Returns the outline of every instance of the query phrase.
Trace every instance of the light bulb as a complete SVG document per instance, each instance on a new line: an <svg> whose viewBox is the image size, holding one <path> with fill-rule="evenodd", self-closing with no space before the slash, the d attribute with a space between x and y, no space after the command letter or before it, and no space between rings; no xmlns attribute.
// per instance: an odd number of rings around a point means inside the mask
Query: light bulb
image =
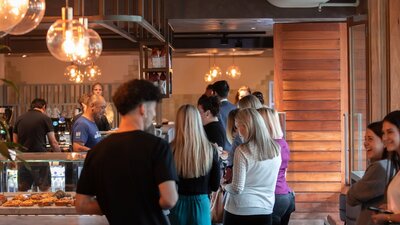
<svg viewBox="0 0 400 225"><path fill-rule="evenodd" d="M100 37L97 32L92 29L87 29L86 33L87 33L88 38L89 42L88 44L87 51L85 48L84 54L80 54L76 55L74 62L75 63L79 65L89 65L97 60L101 54L102 50L102 41Z"/></svg>
<svg viewBox="0 0 400 225"><path fill-rule="evenodd" d="M226 72L226 75L232 78L233 79L239 79L241 75L241 71L240 71L239 67L238 67L234 65L233 65L229 67L228 68Z"/></svg>
<svg viewBox="0 0 400 225"><path fill-rule="evenodd" d="M213 82L214 78L213 77L210 73L206 73L208 74L205 74L204 78L205 82L209 83Z"/></svg>
<svg viewBox="0 0 400 225"><path fill-rule="evenodd" d="M74 81L76 78L80 73L78 66L74 65L73 63L72 65L70 65L66 68L64 72L64 76L66 76L70 81Z"/></svg>
<svg viewBox="0 0 400 225"><path fill-rule="evenodd" d="M221 76L222 74L221 70L217 65L216 67L215 65L211 67L210 70L210 74L213 78L214 79Z"/></svg>
<svg viewBox="0 0 400 225"><path fill-rule="evenodd" d="M46 0L29 0L29 7L22 21L20 22L15 26L7 33L9 33L13 35L21 35L29 32L36 28L40 23L44 15L46 6L45 1Z"/></svg>
<svg viewBox="0 0 400 225"><path fill-rule="evenodd" d="M0 31L8 31L22 21L28 9L29 5L29 0L0 0Z"/></svg>
<svg viewBox="0 0 400 225"><path fill-rule="evenodd" d="M86 30L82 24L77 20L72 20L72 12L72 8L68 8L68 14L71 14L67 18L65 16L67 9L63 8L63 19L58 20L52 24L47 33L46 40L48 49L53 56L61 61L65 61L69 62L74 60L78 55L87 54L83 52L87 49L89 43L89 39L87 35Z"/></svg>
<svg viewBox="0 0 400 225"><path fill-rule="evenodd" d="M101 76L101 71L99 67L95 65L89 65L91 66L87 66L84 73L87 78L88 76L88 80L90 81L94 81L99 77L97 76Z"/></svg>
<svg viewBox="0 0 400 225"><path fill-rule="evenodd" d="M84 79L84 76L82 74L78 74L75 79L74 82L77 83L83 83Z"/></svg>

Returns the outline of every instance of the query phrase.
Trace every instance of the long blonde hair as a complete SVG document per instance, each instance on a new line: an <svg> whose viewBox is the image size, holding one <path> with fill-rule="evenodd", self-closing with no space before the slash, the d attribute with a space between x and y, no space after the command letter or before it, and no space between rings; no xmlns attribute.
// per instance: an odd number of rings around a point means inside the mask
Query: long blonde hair
<svg viewBox="0 0 400 225"><path fill-rule="evenodd" d="M239 100L238 105L238 107L242 109L243 108L252 108L257 109L263 107L263 106L259 100L258 98L253 95L248 95Z"/></svg>
<svg viewBox="0 0 400 225"><path fill-rule="evenodd" d="M213 158L213 154L214 148L207 138L202 124L200 114L196 107L192 105L183 105L178 110L175 123L175 138L171 144L178 175L184 178L195 178L206 175L211 169Z"/></svg>
<svg viewBox="0 0 400 225"><path fill-rule="evenodd" d="M240 109L236 115L235 120L238 125L243 125L245 128L248 134L242 145L246 147L245 149L248 149L252 155L254 155L257 160L261 161L274 158L274 157L279 156L280 146L271 138L262 116L258 113L256 109L250 108L246 108L244 109Z"/></svg>
<svg viewBox="0 0 400 225"><path fill-rule="evenodd" d="M256 110L261 114L269 131L272 139L279 139L283 138L283 133L280 122L278 113L277 112L277 111L271 108L270 108L263 107Z"/></svg>
<svg viewBox="0 0 400 225"><path fill-rule="evenodd" d="M227 118L226 129L226 135L229 142L230 143L232 144L235 137L237 133L234 122L235 122L235 118L236 114L237 113L239 109L234 109L230 111Z"/></svg>

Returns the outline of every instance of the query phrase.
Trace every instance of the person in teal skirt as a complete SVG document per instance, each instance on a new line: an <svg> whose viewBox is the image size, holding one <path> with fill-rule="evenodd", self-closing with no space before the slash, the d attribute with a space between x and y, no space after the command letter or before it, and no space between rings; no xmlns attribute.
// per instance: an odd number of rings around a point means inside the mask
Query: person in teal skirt
<svg viewBox="0 0 400 225"><path fill-rule="evenodd" d="M171 225L211 225L210 208L210 203L209 194L213 191L217 191L220 183L220 170L218 152L214 146L208 141L203 128L199 112L195 106L191 105L183 105L178 110L175 123L175 138L171 144L177 171L179 177L178 188L179 199L175 207L171 209L169 216Z"/></svg>

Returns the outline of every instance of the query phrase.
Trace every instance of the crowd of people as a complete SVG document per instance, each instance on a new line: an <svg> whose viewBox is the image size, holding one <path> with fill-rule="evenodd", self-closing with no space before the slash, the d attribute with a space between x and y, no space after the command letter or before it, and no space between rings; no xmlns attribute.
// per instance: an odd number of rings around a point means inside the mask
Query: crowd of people
<svg viewBox="0 0 400 225"><path fill-rule="evenodd" d="M208 88L207 92L198 99L197 106L185 104L178 109L175 122L175 137L171 144L147 132L155 115L155 107L161 96L159 90L150 83L142 80L132 80L120 86L113 97L114 104L121 116L121 120L118 130L105 138L98 144L94 145L88 153L77 187L76 206L79 213L104 214L111 224L133 224L212 225L210 209L210 194L222 188L225 194L223 221L217 221L226 224L288 224L290 215L294 210L294 194L287 185L285 176L290 154L288 146L284 139L277 112L264 106L260 100L249 92L241 95L237 105L228 102L229 86L226 81L218 81ZM114 184L123 180L124 186ZM114 174L117 169L120 174Z"/></svg>
<svg viewBox="0 0 400 225"><path fill-rule="evenodd" d="M264 105L264 100L261 92L251 92L249 87L243 86L237 92L235 105L228 101L229 85L224 79L206 87L206 92L199 98L196 106L187 104L178 109L175 122L175 138L170 144L150 131L156 112L155 108L162 96L158 88L146 80L131 80L121 85L112 98L120 117L120 123L117 131L104 138L98 132L111 129L106 113L107 104L102 94L102 84L93 84L92 93L83 95L79 100L83 113L76 115L72 128L72 151L88 152L76 191L76 208L79 213L105 215L111 224L140 224L207 225L221 222L226 225L244 224L277 225L287 225L295 208L295 196L285 179L290 156L289 146L285 139L277 111ZM400 168L400 111L394 111L385 116L383 120L369 124L366 129L364 144L369 164L363 177L348 190L346 202L350 205L361 205L362 210L357 218L357 225L400 223L400 176L398 172ZM44 99L34 99L28 112L17 118L13 132L13 141L24 146L26 151L45 152L46 137L54 151L60 151L54 132L51 119L45 115L47 103ZM47 191L51 185L49 164L34 162L29 170L23 164L19 165L18 178L19 191L26 191L35 186L40 191ZM224 194L222 222L213 220L210 210L211 193L222 190Z"/></svg>

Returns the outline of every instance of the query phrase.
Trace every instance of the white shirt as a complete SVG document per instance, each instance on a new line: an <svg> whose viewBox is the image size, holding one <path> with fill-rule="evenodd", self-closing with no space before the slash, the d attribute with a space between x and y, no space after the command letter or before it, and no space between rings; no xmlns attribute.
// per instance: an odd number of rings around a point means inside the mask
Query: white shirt
<svg viewBox="0 0 400 225"><path fill-rule="evenodd" d="M236 150L234 157L233 176L232 183L226 186L226 191L228 192L224 210L236 215L267 215L272 213L275 200L275 188L278 174L281 162L281 158L280 155L268 160L260 161L255 160L253 156L247 151L243 145L240 145Z"/></svg>
<svg viewBox="0 0 400 225"><path fill-rule="evenodd" d="M397 173L390 183L388 187L387 194L388 210L389 210L395 213L395 214L400 213L400 172L397 172Z"/></svg>

